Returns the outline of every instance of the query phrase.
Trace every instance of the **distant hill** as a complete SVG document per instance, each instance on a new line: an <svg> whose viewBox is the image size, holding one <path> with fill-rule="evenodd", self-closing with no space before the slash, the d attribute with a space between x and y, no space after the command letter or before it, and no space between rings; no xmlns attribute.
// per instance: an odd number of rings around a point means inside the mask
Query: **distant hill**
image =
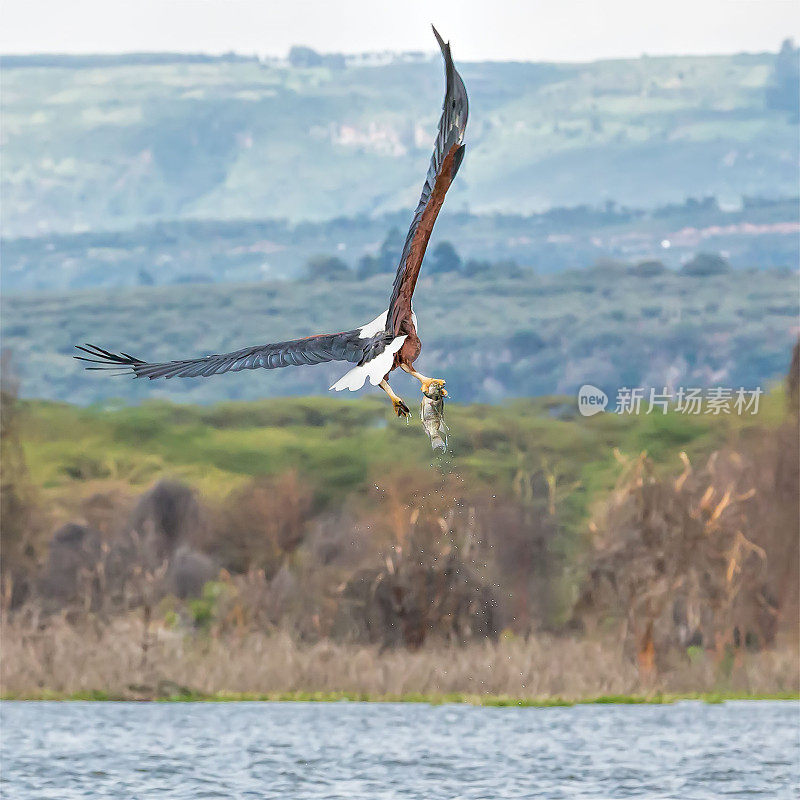
<svg viewBox="0 0 800 800"><path fill-rule="evenodd" d="M92 57L34 56L3 59L3 227L5 237L56 231L116 229L180 218L317 220L409 210L414 205L426 169L443 92L442 67L434 56L377 60L315 59L311 50L296 48L292 61L266 63L250 58L148 54ZM646 58L582 64L460 63L472 100L467 159L447 205L449 211L528 213L556 206L599 205L606 199L645 209L707 195L736 203L742 196L779 197L796 195L798 152L796 110L786 99L796 80L770 53L752 55Z"/></svg>
<svg viewBox="0 0 800 800"><path fill-rule="evenodd" d="M364 260L383 253L382 271L395 272L411 214L405 210L396 213L293 224L279 220L190 220L152 223L125 230L51 234L1 240L3 292L103 287L116 288L184 283L237 283L302 277L310 260L320 257L335 258L356 272ZM778 201L745 199L742 209L723 211L712 197L648 210L623 208L611 203L598 207L555 208L537 215L479 215L447 210L438 219L422 274L434 272L436 245L447 240L454 245L468 272L475 272L475 259L483 272L487 262L515 264L527 271L552 273L614 259L631 263L655 260L675 270L700 252L722 253L734 269L788 267L799 264L800 202L797 198Z"/></svg>

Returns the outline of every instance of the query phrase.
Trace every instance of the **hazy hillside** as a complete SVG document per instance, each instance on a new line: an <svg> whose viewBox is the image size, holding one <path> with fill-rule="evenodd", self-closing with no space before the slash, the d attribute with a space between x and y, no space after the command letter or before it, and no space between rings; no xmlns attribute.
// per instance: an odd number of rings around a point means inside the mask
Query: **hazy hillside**
<svg viewBox="0 0 800 800"><path fill-rule="evenodd" d="M2 240L2 278L4 291L77 289L97 287L117 288L182 283L219 283L254 282L303 276L310 258L334 256L360 275L364 260L380 256L382 271L395 272L410 216L406 210L375 217L363 216L292 224L279 220L185 221L159 222L127 230L51 234ZM644 211L616 206L557 208L535 215L477 215L447 210L438 219L424 267L425 275L435 271L437 244L449 240L464 262L514 262L523 268L546 274L584 266L609 258L631 262L655 259L675 270L699 252L722 252L734 268L790 267L798 263L798 199L778 201L746 199L741 210L721 210L713 197Z"/></svg>
<svg viewBox="0 0 800 800"><path fill-rule="evenodd" d="M421 277L414 300L424 346L419 364L424 373L445 377L453 399L460 402L575 392L582 383L591 382L614 395L620 386L763 386L784 372L796 333L798 308L796 272L775 269L693 274L606 267L547 276L524 272L514 278L495 269L471 279L455 274ZM75 343L92 342L149 360L164 360L232 350L243 346L353 327L369 320L386 307L390 277L381 274L364 281L332 280L148 288L6 295L2 302L2 342L14 356L23 395L84 403L116 397L135 400L158 396L195 402L323 393L347 368L342 363L272 371L258 370L212 378L150 383L85 371L71 357ZM415 382L403 375L393 381L409 402L416 403L420 392Z"/></svg>
<svg viewBox="0 0 800 800"><path fill-rule="evenodd" d="M443 91L442 67L434 56L364 66L334 59L315 68L234 58L53 58L3 59L3 224L6 237L40 232L126 227L149 221L189 217L318 219L410 209L415 202L427 164ZM447 205L450 211L527 213L556 205L598 204L607 199L638 208L712 195L734 203L744 195L776 197L796 195L797 129L792 112L770 101L775 54L644 59L579 65L516 63L460 63L470 93L471 109L467 159Z"/></svg>

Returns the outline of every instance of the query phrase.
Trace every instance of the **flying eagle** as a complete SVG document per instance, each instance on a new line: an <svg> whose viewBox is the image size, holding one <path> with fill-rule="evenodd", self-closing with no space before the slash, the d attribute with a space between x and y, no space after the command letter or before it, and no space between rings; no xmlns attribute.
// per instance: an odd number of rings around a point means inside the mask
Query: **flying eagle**
<svg viewBox="0 0 800 800"><path fill-rule="evenodd" d="M444 380L426 377L415 370L413 365L421 350L416 317L412 309L412 297L428 242L440 208L463 159L465 147L463 141L468 115L468 100L463 82L453 63L449 43L445 43L434 28L434 32L443 56L446 76L446 92L433 154L421 195L403 248L387 310L368 323L353 330L245 348L234 352L160 363L148 363L125 353L115 354L93 345L76 348L86 355L74 356L80 360L101 365L86 369L121 369L139 378L205 377L217 374L248 369L309 365L333 361L345 361L356 365L329 388L335 391L360 389L368 378L372 386L380 386L391 399L395 413L402 418L409 415L409 409L388 383L389 373L399 367L419 380L423 394L440 396L444 394Z"/></svg>

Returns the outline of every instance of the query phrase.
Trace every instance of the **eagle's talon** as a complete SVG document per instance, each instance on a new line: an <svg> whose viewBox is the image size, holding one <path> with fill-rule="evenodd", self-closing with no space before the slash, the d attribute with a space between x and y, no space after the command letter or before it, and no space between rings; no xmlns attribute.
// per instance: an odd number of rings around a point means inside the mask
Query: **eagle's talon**
<svg viewBox="0 0 800 800"><path fill-rule="evenodd" d="M402 400L398 399L392 401L395 414L400 418L406 418L410 417L410 410Z"/></svg>
<svg viewBox="0 0 800 800"><path fill-rule="evenodd" d="M432 386L439 387L443 396L447 397L447 391L442 388L446 382L444 379L438 379L433 378L421 380L421 390L423 394L428 395Z"/></svg>

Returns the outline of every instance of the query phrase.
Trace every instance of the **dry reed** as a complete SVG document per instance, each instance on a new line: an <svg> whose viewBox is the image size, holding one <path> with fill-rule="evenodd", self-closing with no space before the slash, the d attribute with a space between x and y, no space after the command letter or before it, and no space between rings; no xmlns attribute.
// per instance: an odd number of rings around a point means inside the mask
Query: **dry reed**
<svg viewBox="0 0 800 800"><path fill-rule="evenodd" d="M174 693L179 686L204 695L223 692L265 694L296 692L349 692L374 696L451 693L505 695L523 699L561 698L574 700L601 696L664 693L732 692L758 695L799 691L797 650L789 647L757 653L740 652L725 665L703 654L660 676L655 683L642 683L635 665L623 656L618 644L551 636L507 638L464 645L430 645L413 652L403 649L381 651L377 646L343 645L324 640L314 644L299 644L284 632L232 634L219 638L188 634L146 622L140 614L130 614L95 627L87 621L79 625L52 619L46 627L18 620L4 622L2 640L2 692L4 696L71 695L101 691L113 697L143 697Z"/></svg>

